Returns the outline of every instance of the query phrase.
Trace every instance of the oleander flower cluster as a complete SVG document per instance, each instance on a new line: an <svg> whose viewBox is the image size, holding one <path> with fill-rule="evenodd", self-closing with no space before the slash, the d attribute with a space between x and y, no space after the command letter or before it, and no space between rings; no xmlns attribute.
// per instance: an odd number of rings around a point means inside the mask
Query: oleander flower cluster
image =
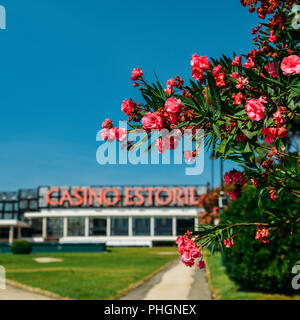
<svg viewBox="0 0 300 320"><path fill-rule="evenodd" d="M230 57L224 55L216 59L207 57L198 53L193 54L187 66L190 70L191 78L187 83L179 76L169 78L164 85L158 80L150 84L144 77L144 71L140 68L134 68L131 75L133 86L140 90L144 102L136 102L129 98L123 101L121 108L127 118L129 127L133 129L142 127L151 137L151 130L173 130L172 134L159 137L151 148L156 148L159 153L176 149L186 129L191 129L194 134L198 128L205 131L205 147L213 153L214 158L228 159L244 167L243 172L233 170L225 174L224 179L229 188L229 197L233 201L241 196L244 187L250 185L258 189L258 205L263 206L265 197L274 201L288 194L300 198L300 151L292 147L299 138L300 92L300 66L299 31L292 27L292 7L295 1L257 0L242 0L241 5L249 7L249 11L257 13L262 22L252 30L253 49L247 53L235 53ZM216 238L228 247L233 246L233 239L218 237L209 228L199 237L193 232L194 242L201 245L208 245ZM125 139L126 133L120 128L114 128L111 121L107 119L103 125L103 137L109 141ZM277 217L275 226L271 217L262 229L258 229L256 238L262 242L266 243L269 235L267 231L278 228L287 221L286 217ZM198 155L198 148L194 145L193 150L185 151L184 158L188 161L193 161ZM192 264L187 252L183 258L186 264ZM265 209L276 216L276 212L272 213L272 208ZM204 234L209 229L209 240ZM178 241L187 241L185 237ZM294 221L300 221L293 217Z"/></svg>
<svg viewBox="0 0 300 320"><path fill-rule="evenodd" d="M205 261L204 263L202 254L199 249L200 246L195 243L192 239L192 233L189 231L187 231L186 234L177 238L176 243L178 247L178 252L180 253L181 257L181 261L187 266L191 267L195 264L195 260L198 259L197 265L200 269L205 268Z"/></svg>

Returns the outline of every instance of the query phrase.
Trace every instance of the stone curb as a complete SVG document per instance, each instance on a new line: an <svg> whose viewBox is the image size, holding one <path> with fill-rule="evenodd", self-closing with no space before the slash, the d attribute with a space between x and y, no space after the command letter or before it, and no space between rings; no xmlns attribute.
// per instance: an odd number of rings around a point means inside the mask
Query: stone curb
<svg viewBox="0 0 300 320"><path fill-rule="evenodd" d="M32 287L13 280L7 279L6 278L6 283L14 287L19 288L32 293L36 293L44 296L47 297L59 300L72 300L71 298L67 297L63 297L59 295L43 289L39 288Z"/></svg>

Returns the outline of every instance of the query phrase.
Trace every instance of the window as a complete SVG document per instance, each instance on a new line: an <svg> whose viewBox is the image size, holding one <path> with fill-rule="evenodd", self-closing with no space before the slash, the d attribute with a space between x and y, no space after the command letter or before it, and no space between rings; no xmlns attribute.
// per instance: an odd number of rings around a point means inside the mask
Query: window
<svg viewBox="0 0 300 320"><path fill-rule="evenodd" d="M172 218L155 218L155 226L154 231L155 235L159 236L163 236L172 235Z"/></svg>
<svg viewBox="0 0 300 320"><path fill-rule="evenodd" d="M128 217L125 218L121 217L112 217L111 220L111 235L114 236L128 236Z"/></svg>
<svg viewBox="0 0 300 320"><path fill-rule="evenodd" d="M187 230L190 230L194 228L194 223L195 225L194 218L192 217L178 217L176 223L177 221L176 228L176 235L184 235Z"/></svg>
<svg viewBox="0 0 300 320"><path fill-rule="evenodd" d="M61 217L54 217L52 218L47 218L47 238L52 238L56 239L62 237L63 237L63 218Z"/></svg>
<svg viewBox="0 0 300 320"><path fill-rule="evenodd" d="M32 228L31 226L32 237L42 237L42 231L43 219L41 218L35 218L37 219L32 219Z"/></svg>
<svg viewBox="0 0 300 320"><path fill-rule="evenodd" d="M90 218L89 221L89 235L92 236L106 236L107 221L106 218Z"/></svg>
<svg viewBox="0 0 300 320"><path fill-rule="evenodd" d="M4 214L3 218L9 220L10 220L15 218L13 213L4 213Z"/></svg>
<svg viewBox="0 0 300 320"><path fill-rule="evenodd" d="M13 210L13 203L5 203L4 211L8 213L11 213Z"/></svg>
<svg viewBox="0 0 300 320"><path fill-rule="evenodd" d="M150 218L139 218L133 217L132 221L133 231L133 235L136 236L149 236L150 234Z"/></svg>
<svg viewBox="0 0 300 320"><path fill-rule="evenodd" d="M1 226L0 231L0 241L8 241L9 235L9 228L2 228Z"/></svg>
<svg viewBox="0 0 300 320"><path fill-rule="evenodd" d="M84 236L85 232L85 217L69 217L68 220L68 236Z"/></svg>

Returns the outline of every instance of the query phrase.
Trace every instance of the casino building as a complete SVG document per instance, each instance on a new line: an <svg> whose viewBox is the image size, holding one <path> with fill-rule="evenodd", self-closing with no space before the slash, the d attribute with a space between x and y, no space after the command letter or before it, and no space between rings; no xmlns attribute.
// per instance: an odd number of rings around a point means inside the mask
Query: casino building
<svg viewBox="0 0 300 320"><path fill-rule="evenodd" d="M36 242L79 243L90 243L105 242L107 246L149 246L173 243L177 236L184 234L187 229L191 229L198 224L198 215L202 209L196 207L198 196L207 192L207 186L101 186L81 187L77 186L59 187L42 186L35 189L22 189L16 192L0 192L0 241L9 242L21 238Z"/></svg>

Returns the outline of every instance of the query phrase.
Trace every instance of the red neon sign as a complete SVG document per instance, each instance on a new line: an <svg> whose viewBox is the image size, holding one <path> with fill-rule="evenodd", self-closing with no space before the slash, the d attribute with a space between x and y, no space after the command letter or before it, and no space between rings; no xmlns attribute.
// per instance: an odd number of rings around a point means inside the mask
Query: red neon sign
<svg viewBox="0 0 300 320"><path fill-rule="evenodd" d="M135 189L132 187L124 187L124 197L123 206L142 206L147 199L147 204L151 206L155 203L159 206L178 205L194 206L198 204L197 195L195 187L186 187L182 188L178 187L174 187L171 189L164 187L140 187ZM119 202L121 198L120 191L117 189L109 187L98 188L96 192L95 188L86 187L84 188L76 188L71 195L69 189L62 191L59 198L52 197L53 194L58 194L60 190L59 188L50 188L46 195L46 201L51 206L63 206L66 202L71 206L92 206L96 201L99 205L112 206L116 206ZM161 197L161 193L165 194L164 198Z"/></svg>

